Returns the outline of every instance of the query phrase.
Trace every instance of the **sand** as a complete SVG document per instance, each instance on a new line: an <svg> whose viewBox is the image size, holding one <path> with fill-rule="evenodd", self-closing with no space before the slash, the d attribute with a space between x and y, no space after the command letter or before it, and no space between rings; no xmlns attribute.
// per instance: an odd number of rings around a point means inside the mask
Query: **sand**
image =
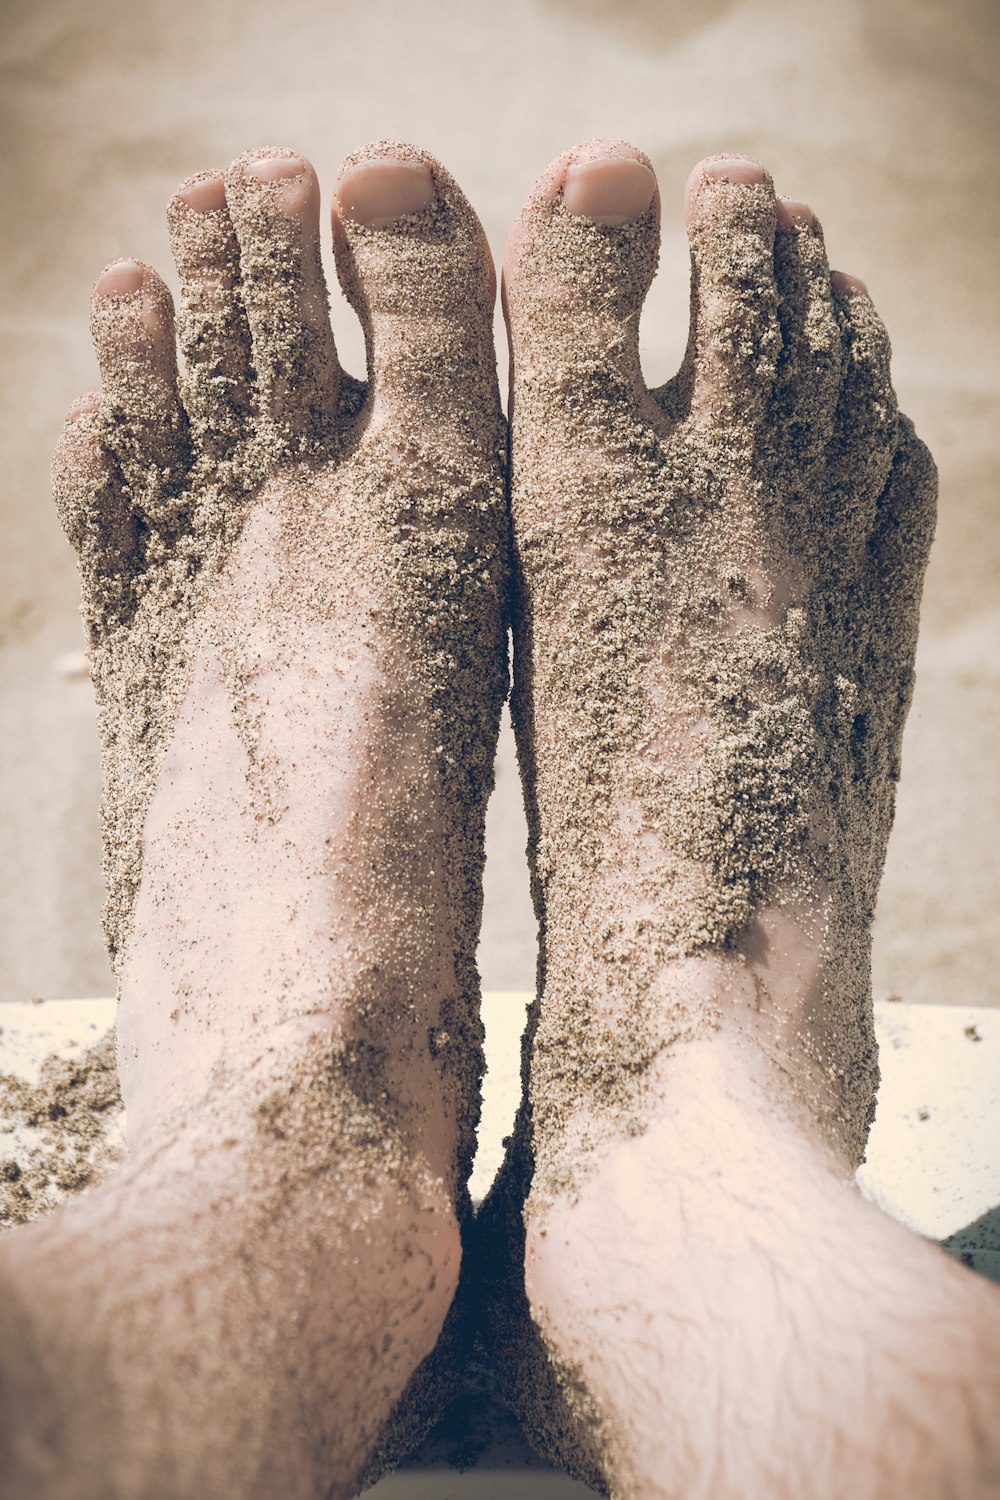
<svg viewBox="0 0 1000 1500"><path fill-rule="evenodd" d="M52 1054L43 1063L35 1086L12 1074L0 1074L0 1230L28 1223L52 1209L70 1195L86 1191L105 1179L123 1159L120 1141L108 1131L108 1122L121 1108L113 1033L108 1034L78 1057L70 1060ZM5 1152L5 1140L12 1137Z"/></svg>
<svg viewBox="0 0 1000 1500"><path fill-rule="evenodd" d="M996 525L998 308L993 276L1000 206L983 188L997 155L996 12L985 0L965 0L956 8L894 0L826 7L757 0L694 7L685 3L568 6L551 0L518 0L502 13L433 0L416 14L392 0L350 10L298 0L279 18L265 5L149 5L139 13L99 0L83 15L71 5L9 7L2 47L9 141L30 145L32 166L4 228L4 448L0 685L7 734L0 745L5 871L0 887L0 995L111 993L102 935L98 752L90 685L53 672L53 659L81 645L74 560L48 503L49 456L66 406L98 382L86 324L88 291L103 264L119 255L138 255L162 271L174 289L163 207L183 178L271 139L309 153L327 192L343 153L385 133L422 143L439 155L473 201L498 257L513 218L544 163L576 140L617 132L649 151L661 181L665 230L662 263L640 331L650 381L667 379L679 363L688 320L681 190L688 169L707 152L740 148L768 164L781 191L810 200L825 224L832 262L867 279L893 337L896 389L942 469L941 521L925 597L915 701L904 746L904 774L880 907L875 957L876 993L914 1000L984 1004L998 1001L996 778L995 600L1000 571L1000 528ZM535 945L512 736L504 731L491 824L482 964L488 989L531 988ZM334 325L345 368L358 375L364 354L355 319L335 290Z"/></svg>

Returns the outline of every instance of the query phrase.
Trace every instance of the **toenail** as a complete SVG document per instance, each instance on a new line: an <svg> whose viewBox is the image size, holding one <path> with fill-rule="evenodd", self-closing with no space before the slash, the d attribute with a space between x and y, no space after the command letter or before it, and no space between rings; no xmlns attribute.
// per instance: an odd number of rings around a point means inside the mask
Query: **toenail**
<svg viewBox="0 0 1000 1500"><path fill-rule="evenodd" d="M868 295L868 287L861 279L839 271L831 271L830 278L831 285L834 290L846 293L856 292Z"/></svg>
<svg viewBox="0 0 1000 1500"><path fill-rule="evenodd" d="M144 278L143 268L136 261L126 260L108 267L102 274L95 287L95 296L108 298L133 294L142 289Z"/></svg>
<svg viewBox="0 0 1000 1500"><path fill-rule="evenodd" d="M656 190L656 179L649 167L635 159L603 157L573 164L567 168L563 193L563 206L572 214L591 219L603 226L620 226L642 216L649 208Z"/></svg>
<svg viewBox="0 0 1000 1500"><path fill-rule="evenodd" d="M255 159L245 163L242 169L243 174L262 182L271 182L293 178L301 174L304 168L302 159L293 155Z"/></svg>
<svg viewBox="0 0 1000 1500"><path fill-rule="evenodd" d="M194 182L179 190L176 195L177 199L196 212L203 213L218 211L226 207L224 183L221 175Z"/></svg>
<svg viewBox="0 0 1000 1500"><path fill-rule="evenodd" d="M401 218L422 212L434 201L436 190L430 169L424 164L390 158L372 158L348 168L336 185L335 194L344 216L355 223L374 228L386 227Z"/></svg>
<svg viewBox="0 0 1000 1500"><path fill-rule="evenodd" d="M777 228L785 231L803 228L817 228L818 222L812 209L805 203L785 197L779 197L776 202L777 214Z"/></svg>
<svg viewBox="0 0 1000 1500"><path fill-rule="evenodd" d="M749 158L721 156L703 162L699 170L702 177L714 180L747 185L763 183L767 176L764 168L758 163Z"/></svg>
<svg viewBox="0 0 1000 1500"><path fill-rule="evenodd" d="M74 422L85 415L89 415L98 410L99 403L97 398L91 394L80 398L72 404L67 414L67 421Z"/></svg>

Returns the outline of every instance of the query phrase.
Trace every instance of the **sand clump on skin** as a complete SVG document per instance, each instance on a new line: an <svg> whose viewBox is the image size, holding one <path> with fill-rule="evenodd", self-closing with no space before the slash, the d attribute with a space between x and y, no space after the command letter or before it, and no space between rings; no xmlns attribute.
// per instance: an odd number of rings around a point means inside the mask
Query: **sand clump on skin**
<svg viewBox="0 0 1000 1500"><path fill-rule="evenodd" d="M741 249L773 190L765 185L727 192L722 222L707 199L693 243L694 290L722 244L739 277L727 331L713 348L698 347L697 327L681 375L653 396L658 410L636 400L631 322L656 262L655 214L608 231L540 200L524 242L513 300L512 503L515 557L515 679L512 706L526 791L533 889L541 936L538 992L523 1046L524 1100L502 1175L483 1213L483 1288L504 1382L534 1443L598 1490L605 1486L600 1418L581 1381L534 1327L523 1286L524 1200L532 1217L573 1192L606 1145L643 1130L650 1113L644 1087L660 1054L717 1027L726 996L707 1004L664 982L674 962L721 954L743 965L738 944L763 906L796 907L821 947L822 997L814 1022L799 1039L831 1094L828 1128L860 1161L879 1081L870 992L870 928L892 816L901 731L910 696L920 588L934 521L934 464L894 405L884 333L868 304L815 298L819 235L778 234L775 254L781 298ZM727 363L730 383L705 422L690 420L695 362L709 354ZM778 313L767 340L750 337L762 298ZM589 297L584 313L573 300L577 281ZM550 297L552 285L571 289L562 303Z"/></svg>
<svg viewBox="0 0 1000 1500"><path fill-rule="evenodd" d="M53 479L57 506L82 562L83 597L104 756L108 942L118 965L129 944L143 861L143 828L165 752L197 658L207 650L220 663L237 731L247 753L247 789L257 817L273 824L284 816L280 770L266 763L253 643L234 638L219 600L241 587L238 556L246 520L263 506L278 517L281 589L270 596L278 636L294 655L297 611L311 624L344 615L343 600L360 601L356 639L384 651L388 680L405 707L402 725L384 724L383 765L414 752L407 733L414 726L439 820L456 988L428 1033L428 1044L451 1080L457 1102L456 1208L465 1233L472 1212L465 1185L472 1162L483 1059L475 953L482 902L483 822L506 679L506 519L502 496L506 438L492 358L492 302L481 249L456 186L431 158L395 143L378 143L362 154L406 156L432 167L439 196L427 210L387 230L352 228L349 258L338 262L347 295L363 315L366 291L400 315L382 335L387 365L405 373L420 393L420 423L394 419L377 431L365 431L366 386L324 364L333 354L294 316L301 285L294 239L282 212L267 209L277 185L255 188L269 221L262 263L242 261L227 215L218 214L216 255L241 295L215 310L217 344L232 352L251 347L277 384L306 369L324 395L315 407L292 404L289 423L272 420L276 389L234 383L226 357L206 366L205 312L194 295L179 323L187 417L159 431L156 443L130 444L118 390L105 388L100 410L75 422ZM365 1173L369 1159L406 1184L409 1166L391 1127L393 1104L384 1076L379 1031L427 1008L419 962L388 996L374 982L362 991L344 1055L306 1066L356 1101L341 1120ZM422 893L409 887L405 849L380 868L341 870L358 912L359 967L366 963L365 933L403 928L411 942ZM420 1439L448 1372L447 1346L468 1337L461 1293L441 1339L444 1352L418 1370L373 1461L369 1481ZM162 403L147 338L133 318L131 360L119 364L153 424ZM115 455L82 505L72 455L97 430ZM333 1150L329 1111L315 1106L295 1117L306 1158ZM95 342L122 338L122 307L104 304L94 314ZM258 1121L265 1143L274 1134L272 1117L293 1107L294 1090L281 1083ZM172 237L183 280L192 228L175 204ZM457 295L476 334L463 343L450 315ZM419 338L409 338L405 314L421 312ZM439 378L464 357L457 387ZM379 793L391 810L395 793L389 785Z"/></svg>

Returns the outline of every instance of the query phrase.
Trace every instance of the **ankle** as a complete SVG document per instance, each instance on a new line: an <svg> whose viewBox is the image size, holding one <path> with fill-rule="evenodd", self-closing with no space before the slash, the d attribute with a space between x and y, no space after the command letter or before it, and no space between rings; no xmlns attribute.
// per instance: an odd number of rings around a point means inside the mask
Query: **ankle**
<svg viewBox="0 0 1000 1500"><path fill-rule="evenodd" d="M778 1168L779 1161L802 1171L822 1171L842 1180L851 1178L857 1164L848 1136L837 1121L831 1098L817 1092L814 1066L799 1047L794 1053L775 1047L773 1032L751 1016L689 1040L655 1062L650 1085L654 1118L666 1124L679 1152L704 1161L724 1179L734 1161L746 1171L749 1159L765 1177Z"/></svg>
<svg viewBox="0 0 1000 1500"><path fill-rule="evenodd" d="M134 1060L127 1072L126 1100L130 1157L135 1160L160 1153L166 1143L175 1143L180 1153L221 1153L231 1161L248 1149L252 1158L264 1152L282 1159L287 1176L302 1145L327 1152L331 1165L343 1152L364 1151L376 1140L391 1141L396 1156L411 1163L410 1172L444 1184L452 1202L458 1189L467 1068L459 1078L450 1059L434 1055L425 1037L408 1047L381 1047L346 1037L334 1027L328 1014L294 1016L258 1035L253 1048L206 1050L203 1067L185 1072L172 1057L165 1066L145 1055Z"/></svg>

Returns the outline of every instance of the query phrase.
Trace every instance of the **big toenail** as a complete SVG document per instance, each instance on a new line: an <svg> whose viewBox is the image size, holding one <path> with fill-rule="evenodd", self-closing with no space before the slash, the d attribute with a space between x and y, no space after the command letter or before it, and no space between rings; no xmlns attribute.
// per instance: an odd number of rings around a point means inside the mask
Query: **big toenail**
<svg viewBox="0 0 1000 1500"><path fill-rule="evenodd" d="M849 293L856 292L868 295L868 287L861 279L839 271L831 271L830 278L831 286L837 291Z"/></svg>
<svg viewBox="0 0 1000 1500"><path fill-rule="evenodd" d="M574 215L588 218L603 226L610 227L623 225L643 215L650 207L656 188L656 179L649 167L637 160L625 158L595 158L590 160L572 164L567 169L563 194L563 206Z"/></svg>
<svg viewBox="0 0 1000 1500"><path fill-rule="evenodd" d="M72 404L67 414L67 421L74 422L85 415L91 414L98 410L99 403L96 397L91 394L80 398Z"/></svg>
<svg viewBox="0 0 1000 1500"><path fill-rule="evenodd" d="M766 181L766 173L759 163L746 158L723 156L709 160L703 163L700 169L702 177L717 181L725 181L738 184L758 184Z"/></svg>
<svg viewBox="0 0 1000 1500"><path fill-rule="evenodd" d="M108 298L129 295L142 290L144 276L143 269L136 261L126 260L111 266L100 277L95 288L95 295Z"/></svg>
<svg viewBox="0 0 1000 1500"><path fill-rule="evenodd" d="M349 168L338 181L335 193L344 217L358 224L375 228L385 227L403 217L420 213L433 202L436 190L431 172L425 164L387 158L366 160Z"/></svg>
<svg viewBox="0 0 1000 1500"><path fill-rule="evenodd" d="M227 207L223 180L220 175L195 182L177 192L176 197L187 206L196 212L203 213L218 211Z"/></svg>
<svg viewBox="0 0 1000 1500"><path fill-rule="evenodd" d="M242 170L244 175L262 182L280 181L298 176L303 170L303 161L295 155L256 159L245 163Z"/></svg>
<svg viewBox="0 0 1000 1500"><path fill-rule="evenodd" d="M794 199L781 197L776 200L777 218L777 228L784 231L802 228L816 228L818 223L815 215L809 205Z"/></svg>

